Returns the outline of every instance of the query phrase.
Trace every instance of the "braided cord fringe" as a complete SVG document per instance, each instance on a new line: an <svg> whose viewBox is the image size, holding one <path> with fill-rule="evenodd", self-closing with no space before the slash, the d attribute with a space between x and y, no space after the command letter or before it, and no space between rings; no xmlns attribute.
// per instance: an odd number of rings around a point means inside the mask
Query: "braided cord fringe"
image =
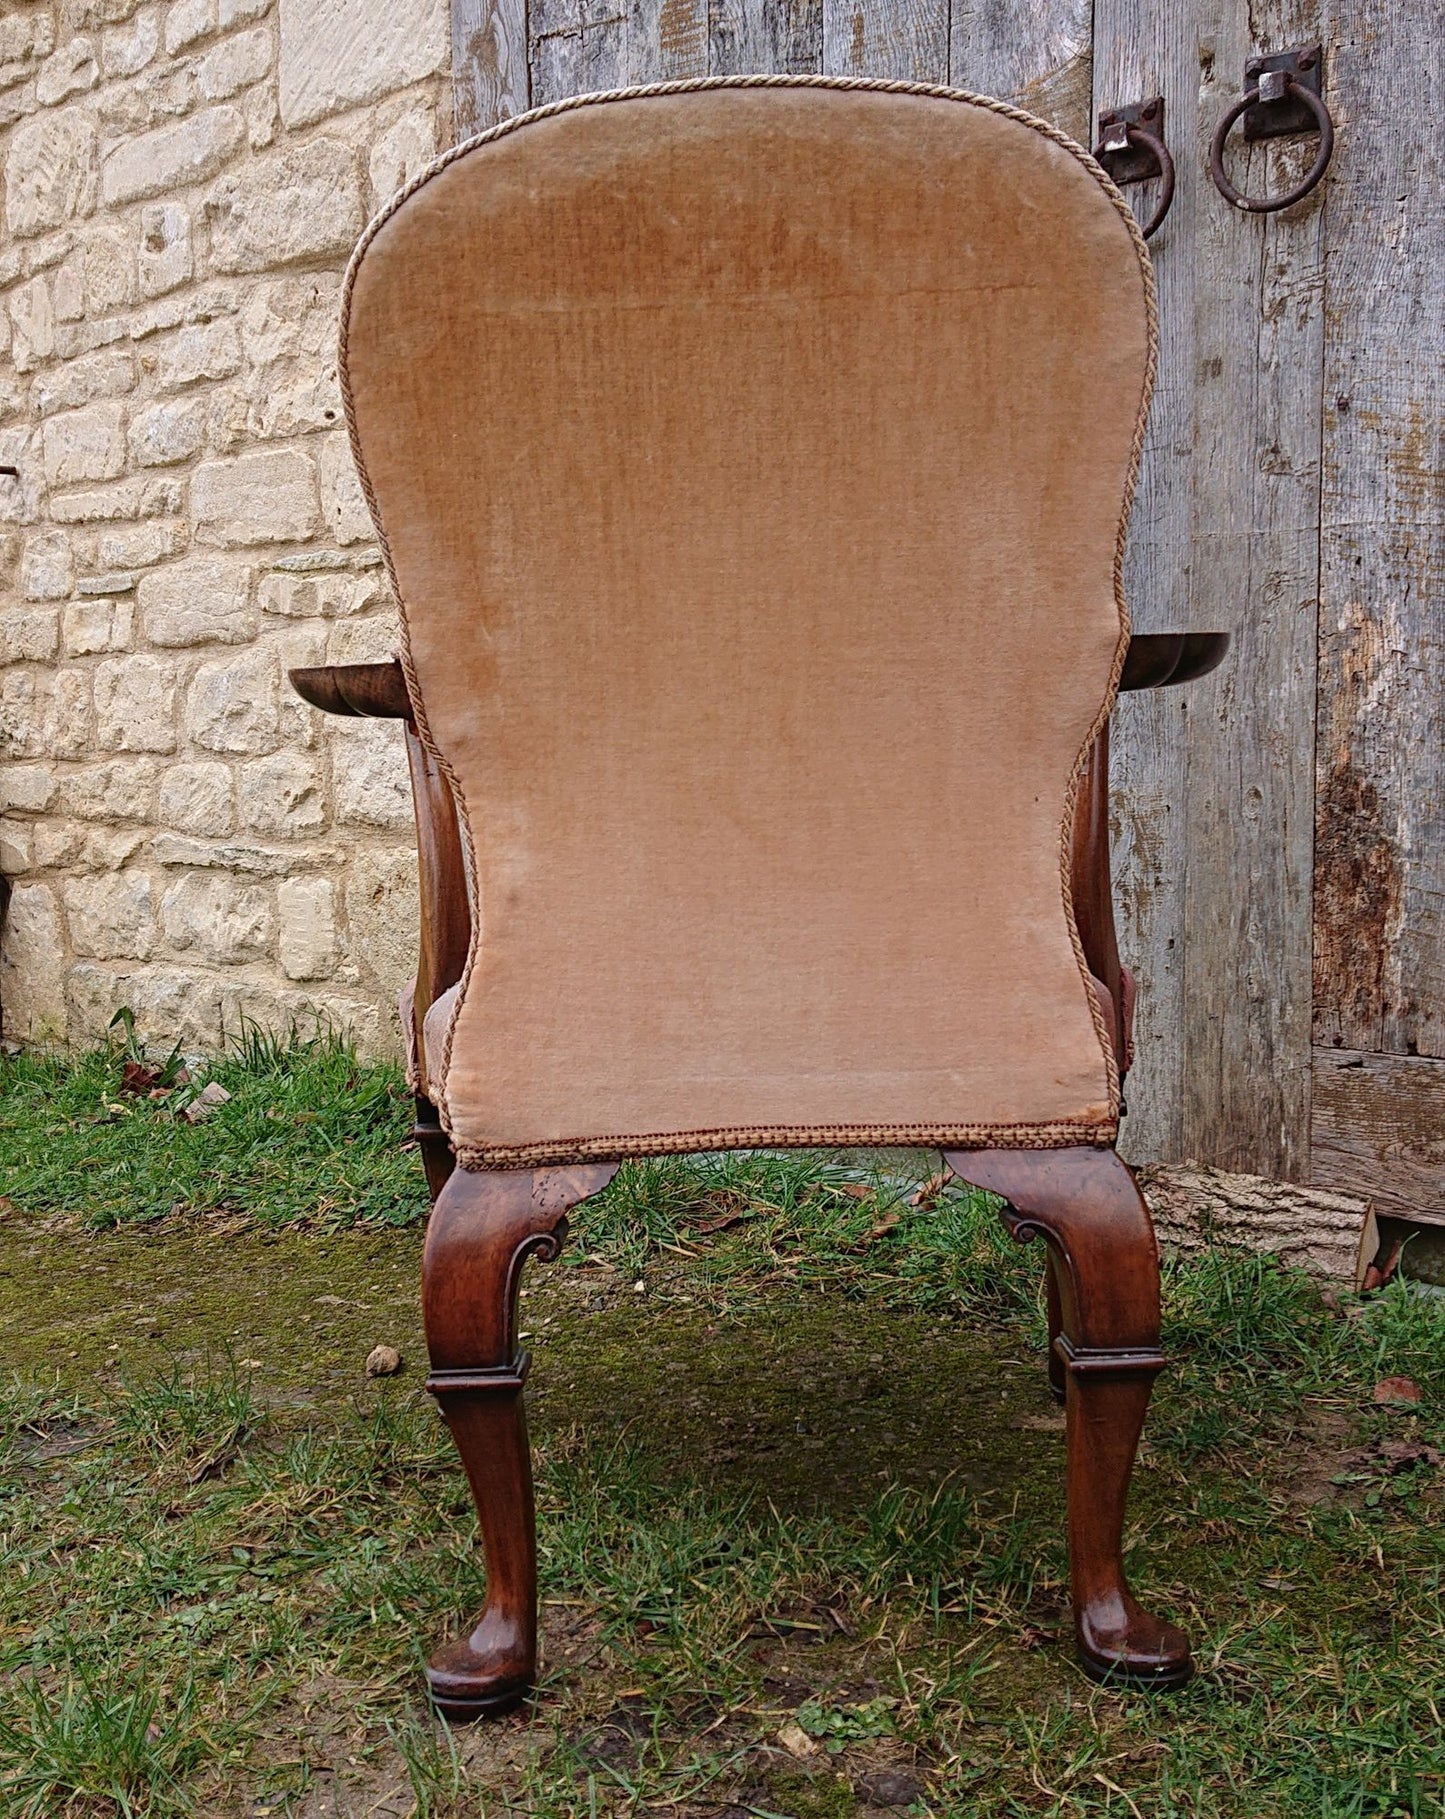
<svg viewBox="0 0 1445 1819"><path fill-rule="evenodd" d="M1070 865L1072 831L1077 793L1094 744L1113 711L1130 639L1130 617L1123 579L1126 540L1158 365L1157 301L1152 262L1136 218L1119 190L1088 150L1058 128L1004 101L941 85L859 77L775 74L752 74L663 82L573 96L516 115L448 149L398 192L362 233L348 265L341 301L339 356L340 383L351 451L399 610L402 640L398 651L419 736L450 784L467 852L472 929L471 945L444 1041L440 1078L434 1095L443 1127L453 1133L446 1089L455 1030L480 947L481 931L476 895L477 859L469 808L457 777L431 735L414 663L406 605L360 442L348 364L348 339L355 282L365 254L386 223L427 183L472 152L533 123L585 107L714 89L813 88L918 96L974 106L1015 121L1057 144L1085 168L1114 206L1134 243L1142 280L1148 352L1115 541L1114 590L1121 630L1103 702L1081 746L1069 778L1058 845L1063 908L1083 995L1100 1043L1108 1084L1111 1123L936 1127L818 1127L814 1129L723 1130L581 1139L508 1148L457 1147L462 1166L519 1166L731 1147L867 1146L906 1143L974 1148L1048 1148L1113 1142L1123 1093L1113 1041L1090 979L1072 896Z"/></svg>

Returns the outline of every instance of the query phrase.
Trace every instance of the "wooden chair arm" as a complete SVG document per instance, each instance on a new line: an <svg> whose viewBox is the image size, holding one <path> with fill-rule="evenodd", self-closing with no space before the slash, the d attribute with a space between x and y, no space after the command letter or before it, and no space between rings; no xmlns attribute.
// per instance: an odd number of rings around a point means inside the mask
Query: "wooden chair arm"
<svg viewBox="0 0 1445 1819"><path fill-rule="evenodd" d="M290 669L291 685L305 701L325 712L346 716L393 718L403 720L417 831L420 917L418 965L413 998L414 1047L421 1090L427 1092L422 1024L433 1003L461 979L470 943L471 922L458 816L449 783L417 733L401 665L393 662Z"/></svg>
<svg viewBox="0 0 1445 1819"><path fill-rule="evenodd" d="M394 659L384 663L337 665L291 669L288 673L293 688L309 704L325 712L346 716L380 717L412 720L412 711L400 662Z"/></svg>
<svg viewBox="0 0 1445 1819"><path fill-rule="evenodd" d="M1223 632L1192 632L1182 633L1135 634L1131 638L1120 683L1120 692L1133 692L1181 684L1198 679L1217 667L1228 650L1231 634Z"/></svg>

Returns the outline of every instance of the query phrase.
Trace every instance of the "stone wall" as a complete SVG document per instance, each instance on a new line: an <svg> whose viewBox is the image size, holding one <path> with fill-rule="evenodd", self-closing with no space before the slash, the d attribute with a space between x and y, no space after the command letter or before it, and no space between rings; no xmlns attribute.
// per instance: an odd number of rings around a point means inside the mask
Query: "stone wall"
<svg viewBox="0 0 1445 1819"><path fill-rule="evenodd" d="M384 658L394 643L394 610L346 444L336 370L337 302L348 255L367 218L449 138L447 0L6 0L0 7L0 361L0 872L13 886L0 967L7 1039L88 1041L126 1004L148 1038L208 1050L246 1016L274 1029L326 1019L375 1052L396 1042L392 997L413 963L415 891L409 796L397 727L323 718L289 694L288 665Z"/></svg>

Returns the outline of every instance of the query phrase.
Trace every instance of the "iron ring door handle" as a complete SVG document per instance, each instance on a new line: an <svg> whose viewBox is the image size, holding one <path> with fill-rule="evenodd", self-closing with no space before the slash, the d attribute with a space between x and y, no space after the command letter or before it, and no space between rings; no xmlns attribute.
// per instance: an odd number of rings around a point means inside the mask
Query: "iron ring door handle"
<svg viewBox="0 0 1445 1819"><path fill-rule="evenodd" d="M1128 142L1142 147L1151 153L1158 163L1161 189L1156 205L1147 222L1141 225L1141 237L1147 241L1157 232L1167 215L1173 200L1175 187L1175 170L1173 158L1162 137L1131 121L1124 129ZM1102 165L1112 148L1102 139L1092 154Z"/></svg>
<svg viewBox="0 0 1445 1819"><path fill-rule="evenodd" d="M1235 124L1248 109L1261 101L1259 82L1246 90L1220 121L1212 139L1209 156L1210 174L1218 190L1231 205L1245 212L1266 213L1283 210L1304 198L1321 180L1330 162L1334 143L1333 121L1324 100L1309 87L1287 72L1282 72L1282 89L1305 105L1313 116L1319 132L1319 147L1313 163L1303 179L1294 187L1278 196L1261 198L1248 197L1237 189L1226 174L1223 161L1226 142Z"/></svg>

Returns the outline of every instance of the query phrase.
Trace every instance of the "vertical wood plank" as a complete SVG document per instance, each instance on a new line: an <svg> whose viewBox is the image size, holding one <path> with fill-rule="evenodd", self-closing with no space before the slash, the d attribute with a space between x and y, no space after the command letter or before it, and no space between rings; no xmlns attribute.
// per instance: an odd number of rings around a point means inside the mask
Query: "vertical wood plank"
<svg viewBox="0 0 1445 1819"><path fill-rule="evenodd" d="M1445 168L1439 124L1445 104L1445 50L1438 15L1400 0L1349 14L1333 52L1338 135L1331 185L1326 341L1315 924L1315 1031L1321 1047L1445 1057Z"/></svg>
<svg viewBox="0 0 1445 1819"><path fill-rule="evenodd" d="M949 0L823 0L822 17L823 69L827 74L875 77L946 84L949 67Z"/></svg>
<svg viewBox="0 0 1445 1819"><path fill-rule="evenodd" d="M700 77L709 74L709 53L707 0L629 0L622 58L622 78L628 85Z"/></svg>
<svg viewBox="0 0 1445 1819"><path fill-rule="evenodd" d="M529 60L532 103L542 105L577 94L621 86L628 0L531 0L529 27Z"/></svg>
<svg viewBox="0 0 1445 1819"><path fill-rule="evenodd" d="M1200 214L1218 201L1196 153L1200 79L1197 20L1191 7L1161 7L1152 0L1095 0L1094 117L1112 107L1164 95L1168 138L1177 166L1175 201L1152 246L1158 295L1161 360L1131 521L1124 580L1135 630L1145 631L1192 629L1190 555L1194 466L1194 256ZM1126 1089L1129 1113L1121 1129L1121 1149L1130 1160L1178 1159L1183 1154L1183 917L1189 858L1185 809L1185 765L1195 690L1188 688L1123 696L1114 721L1112 828L1121 953L1137 976L1136 1061ZM1124 192L1137 211L1152 207L1155 185L1140 185Z"/></svg>
<svg viewBox="0 0 1445 1819"><path fill-rule="evenodd" d="M822 73L822 0L709 0L710 73L717 75L756 73Z"/></svg>
<svg viewBox="0 0 1445 1819"><path fill-rule="evenodd" d="M952 0L949 82L960 88L1009 100L1083 141L1089 133L1094 0Z"/></svg>
<svg viewBox="0 0 1445 1819"><path fill-rule="evenodd" d="M1188 878L1183 921L1183 1151L1223 1168L1286 1179L1308 1180L1311 993L1311 898L1323 314L1323 233L1328 187L1284 215L1246 216L1217 200L1196 216L1194 512L1190 590L1192 623L1234 628L1236 644L1225 667L1197 687L1189 721L1185 799ZM1258 0L1250 21L1243 6L1202 0L1215 15L1201 34L1199 148L1242 86L1244 58L1253 51L1309 42L1325 34L1310 0ZM1233 142L1234 167L1257 189L1290 182L1313 154L1313 139L1268 141L1247 154Z"/></svg>
<svg viewBox="0 0 1445 1819"><path fill-rule="evenodd" d="M451 0L451 28L454 135L459 142L514 114L525 111L529 104L526 0Z"/></svg>

